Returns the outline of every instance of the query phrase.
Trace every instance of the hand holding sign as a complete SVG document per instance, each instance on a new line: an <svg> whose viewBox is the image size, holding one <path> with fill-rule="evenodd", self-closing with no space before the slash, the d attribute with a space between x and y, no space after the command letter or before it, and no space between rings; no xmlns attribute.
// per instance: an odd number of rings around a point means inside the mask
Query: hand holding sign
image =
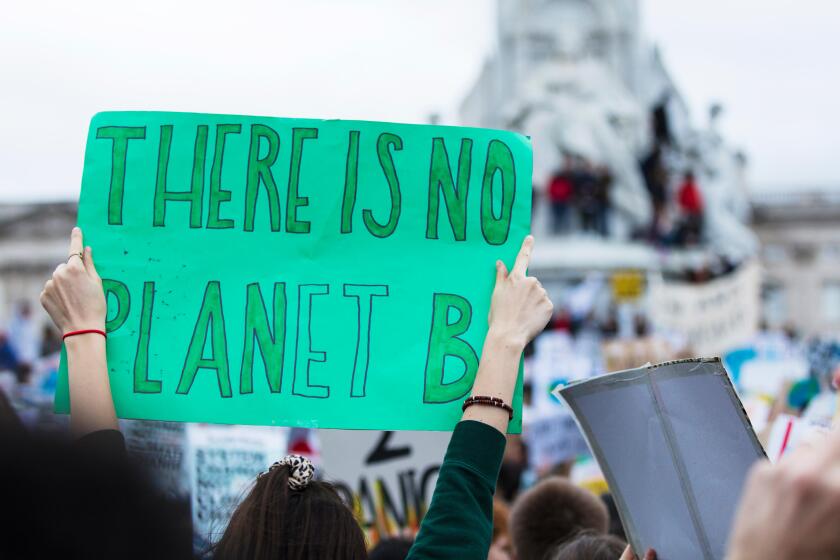
<svg viewBox="0 0 840 560"><path fill-rule="evenodd" d="M106 310L106 304L102 288L102 282L97 273L90 246L84 249L82 231L78 228L74 228L71 234L68 262L59 265L41 293L40 301L62 333L84 329L104 330Z"/></svg>
<svg viewBox="0 0 840 560"><path fill-rule="evenodd" d="M497 272L489 316L489 328L483 349L481 361L472 390L472 396L495 397L507 403L511 402L517 380L518 366L523 348L545 327L552 316L553 306L541 284L535 278L525 276L535 238L528 234L523 242L512 270L509 274L501 260L496 263ZM507 413L501 409L481 406L468 408L463 415L463 420L475 420L492 426L505 434L509 421Z"/></svg>
<svg viewBox="0 0 840 560"><path fill-rule="evenodd" d="M84 248L82 232L78 227L72 230L67 262L58 266L40 296L41 303L63 334L81 334L66 339L64 361L70 365L68 391L72 401L71 427L79 435L99 430L118 428L112 397L105 354L105 338L91 331L105 331L106 305L102 282L97 272L90 247Z"/></svg>
<svg viewBox="0 0 840 560"><path fill-rule="evenodd" d="M529 235L524 240L514 266L509 274L502 260L497 261L496 266L497 275L488 319L491 333L498 335L516 345L523 347L543 329L550 319L553 312L553 306L545 290L536 278L525 276L534 242L533 236Z"/></svg>

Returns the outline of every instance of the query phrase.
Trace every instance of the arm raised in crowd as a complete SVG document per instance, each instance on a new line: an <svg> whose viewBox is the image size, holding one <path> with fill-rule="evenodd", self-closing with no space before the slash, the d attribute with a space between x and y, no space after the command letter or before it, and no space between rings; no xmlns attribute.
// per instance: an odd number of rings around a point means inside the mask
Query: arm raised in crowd
<svg viewBox="0 0 840 560"><path fill-rule="evenodd" d="M730 538L727 560L780 560L797 558L815 560L840 558L840 429L835 428L824 440L799 447L774 465L764 461L754 466L747 480Z"/></svg>
<svg viewBox="0 0 840 560"><path fill-rule="evenodd" d="M496 280L488 319L489 329L486 337L478 370L471 395L497 397L507 403L511 403L518 375L518 369L522 353L526 345L546 326L553 313L553 306L545 291L537 279L526 274L535 238L528 236L524 241L510 274L502 261L496 261ZM502 409L485 406L472 406L465 411L462 420L472 420L486 424L506 435L509 421L508 413Z"/></svg>
<svg viewBox="0 0 840 560"><path fill-rule="evenodd" d="M493 516L493 496L505 446L509 414L505 410L487 405L475 405L466 409L452 436L439 476L430 508L423 521L415 543L409 554L408 559L445 558L486 560L491 543ZM492 297L488 331L472 392L474 396L495 397L511 404L517 379L521 355L525 345L543 329L552 315L553 307L545 291L536 279L525 275L534 241L530 235L525 240L510 274L502 262L496 262L496 283Z"/></svg>
<svg viewBox="0 0 840 560"><path fill-rule="evenodd" d="M79 228L73 228L67 262L58 266L40 296L40 301L62 334L85 330L105 331L106 304L101 281L95 267L91 247L84 247L82 233ZM102 430L117 430L118 426L110 388L106 358L105 336L95 333L87 333L68 337L65 341L68 370L71 410L71 428L79 436Z"/></svg>

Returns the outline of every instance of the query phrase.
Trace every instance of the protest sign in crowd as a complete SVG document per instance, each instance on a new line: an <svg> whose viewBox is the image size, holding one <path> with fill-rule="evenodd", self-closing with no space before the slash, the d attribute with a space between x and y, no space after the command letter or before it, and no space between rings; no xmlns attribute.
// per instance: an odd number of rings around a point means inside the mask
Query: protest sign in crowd
<svg viewBox="0 0 840 560"><path fill-rule="evenodd" d="M0 469L5 518L0 557L395 559L445 558L527 560L595 558L763 559L840 557L840 434L831 428L837 396L829 387L840 353L831 348L805 355L790 341L761 341L721 360L697 358L652 338L640 322L634 342L574 336L538 279L527 273L535 241L531 235L531 144L521 134L483 129L196 114L115 112L95 115L88 134L79 217L66 257L45 286L40 299L64 340L43 358L29 349L29 362L0 393ZM45 402L54 394L56 412L68 415L73 441L43 432ZM772 375L755 375L756 364L781 343L787 363ZM35 339L20 325L0 358L21 353ZM613 358L628 368L620 373L604 374ZM606 360L580 359L592 351Z"/></svg>

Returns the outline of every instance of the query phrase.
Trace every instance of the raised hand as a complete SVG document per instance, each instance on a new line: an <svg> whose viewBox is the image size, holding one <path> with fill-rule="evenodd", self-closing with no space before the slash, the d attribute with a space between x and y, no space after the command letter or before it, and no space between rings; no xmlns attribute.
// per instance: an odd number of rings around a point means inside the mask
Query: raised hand
<svg viewBox="0 0 840 560"><path fill-rule="evenodd" d="M95 267L91 248L83 245L82 231L77 227L72 230L67 262L60 264L46 284L40 296L41 303L59 329L63 333L85 329L93 329L104 330L106 314L106 303L102 287L102 282Z"/></svg>
<svg viewBox="0 0 840 560"><path fill-rule="evenodd" d="M489 321L490 332L515 345L523 347L541 332L552 316L553 306L545 290L536 278L526 275L535 239L529 235L524 240L512 270L509 274L503 262L496 261L496 282L491 302Z"/></svg>

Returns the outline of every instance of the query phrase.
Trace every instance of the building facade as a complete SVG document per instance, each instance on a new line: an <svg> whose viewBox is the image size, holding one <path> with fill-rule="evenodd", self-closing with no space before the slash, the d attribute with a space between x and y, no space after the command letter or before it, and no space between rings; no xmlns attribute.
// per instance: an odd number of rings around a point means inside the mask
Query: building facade
<svg viewBox="0 0 840 560"><path fill-rule="evenodd" d="M67 259L69 236L71 229L76 223L76 202L59 202L55 203L0 204L0 326L5 328L11 317L26 304L39 324L47 324L48 317L39 304L39 295L56 266Z"/></svg>
<svg viewBox="0 0 840 560"><path fill-rule="evenodd" d="M761 260L763 268L762 303L765 322L772 328L791 327L801 334L807 336L818 334L840 334L840 192L828 193L801 193L766 194L753 198L753 228L761 242Z"/></svg>

